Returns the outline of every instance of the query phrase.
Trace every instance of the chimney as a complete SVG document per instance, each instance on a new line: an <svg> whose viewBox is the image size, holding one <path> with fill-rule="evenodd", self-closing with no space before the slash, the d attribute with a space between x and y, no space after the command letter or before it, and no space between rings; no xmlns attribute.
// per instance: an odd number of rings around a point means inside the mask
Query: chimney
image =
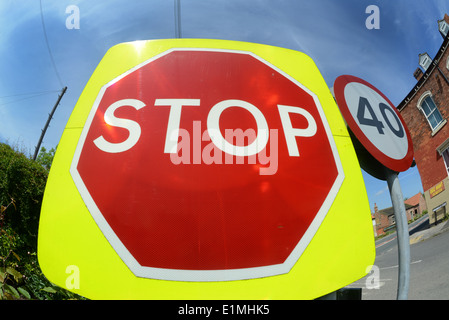
<svg viewBox="0 0 449 320"><path fill-rule="evenodd" d="M374 209L375 213L378 213L378 207L376 203L374 205Z"/></svg>
<svg viewBox="0 0 449 320"><path fill-rule="evenodd" d="M417 81L419 81L423 75L423 74L422 70L418 67L414 72L413 75Z"/></svg>

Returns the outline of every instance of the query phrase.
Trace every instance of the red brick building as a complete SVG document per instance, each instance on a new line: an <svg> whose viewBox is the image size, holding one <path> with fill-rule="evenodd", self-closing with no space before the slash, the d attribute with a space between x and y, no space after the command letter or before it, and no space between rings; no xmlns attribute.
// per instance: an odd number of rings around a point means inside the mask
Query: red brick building
<svg viewBox="0 0 449 320"><path fill-rule="evenodd" d="M377 205L375 204L374 208L374 212L373 216L375 220L375 224L374 222L373 225L375 229L375 236L379 236L385 233L389 230L395 228L394 212L392 209L391 212L387 212L383 210L379 211Z"/></svg>
<svg viewBox="0 0 449 320"><path fill-rule="evenodd" d="M409 206L407 210L407 217L411 217L408 219L410 220L414 219L422 215L423 211L427 210L427 206L423 194L419 193L410 198L405 200L404 203Z"/></svg>
<svg viewBox="0 0 449 320"><path fill-rule="evenodd" d="M373 224L374 232L375 236L379 236L387 232L396 228L396 223L395 218L394 211L393 207L386 208L381 210L380 211L375 203L374 209L374 213L372 213ZM407 221L413 220L416 216L420 215L425 208L425 201L421 193L419 193L411 198L404 201L406 211Z"/></svg>
<svg viewBox="0 0 449 320"><path fill-rule="evenodd" d="M413 74L418 81L410 92L398 106L399 111L404 119L411 133L415 154L415 160L421 177L427 209L429 213L430 223L434 223L444 218L447 213L447 205L449 201L449 181L448 177L449 167L449 126L447 122L449 115L449 52L448 48L449 42L449 17L446 13L443 19L438 21L438 29L443 38L442 44L437 54L433 59L426 53L419 55L419 66Z"/></svg>

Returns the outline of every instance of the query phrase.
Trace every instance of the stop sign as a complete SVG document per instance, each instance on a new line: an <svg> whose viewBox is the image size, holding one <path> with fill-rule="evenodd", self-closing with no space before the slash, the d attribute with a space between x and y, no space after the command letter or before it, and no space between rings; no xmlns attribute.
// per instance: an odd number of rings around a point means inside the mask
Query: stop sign
<svg viewBox="0 0 449 320"><path fill-rule="evenodd" d="M326 215L343 181L343 173L337 149L319 101L315 94L284 72L256 55L245 51L194 48L190 49L174 48L163 52L125 72L102 87L94 103L78 143L70 171L77 188L93 218L115 251L137 277L187 281L211 281L249 279L287 273L299 259Z"/></svg>
<svg viewBox="0 0 449 320"><path fill-rule="evenodd" d="M346 125L325 81L312 59L301 52L259 44L221 40L195 39L170 39L121 43L109 49L87 83L68 121L58 146L45 189L39 223L38 252L39 264L44 274L52 283L91 299L314 299L339 289L365 276L375 259L374 238L369 204L359 164Z"/></svg>

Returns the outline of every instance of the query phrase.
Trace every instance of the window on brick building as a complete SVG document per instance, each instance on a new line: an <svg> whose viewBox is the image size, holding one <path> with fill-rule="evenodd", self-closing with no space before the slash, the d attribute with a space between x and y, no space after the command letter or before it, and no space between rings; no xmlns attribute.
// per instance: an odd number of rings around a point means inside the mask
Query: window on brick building
<svg viewBox="0 0 449 320"><path fill-rule="evenodd" d="M429 95L423 99L419 107L423 112L432 130L435 130L443 121L441 114L438 109L431 96L432 95Z"/></svg>
<svg viewBox="0 0 449 320"><path fill-rule="evenodd" d="M449 148L447 149L445 149L441 154L444 160L446 169L448 173L449 176Z"/></svg>
<svg viewBox="0 0 449 320"><path fill-rule="evenodd" d="M419 64L426 72L429 67L430 67L432 60L428 54L429 53L419 54Z"/></svg>
<svg viewBox="0 0 449 320"><path fill-rule="evenodd" d="M388 216L388 217L390 225L392 225L396 223L395 218L395 216L393 215L392 215Z"/></svg>

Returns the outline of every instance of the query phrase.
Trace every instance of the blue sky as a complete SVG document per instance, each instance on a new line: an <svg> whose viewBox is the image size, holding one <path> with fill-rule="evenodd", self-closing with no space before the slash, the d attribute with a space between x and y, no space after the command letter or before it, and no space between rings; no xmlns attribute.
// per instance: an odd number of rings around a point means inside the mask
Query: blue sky
<svg viewBox="0 0 449 320"><path fill-rule="evenodd" d="M329 87L340 74L351 74L362 78L378 87L396 106L416 84L412 74L418 65L418 54L428 52L433 58L443 41L437 29L437 20L449 12L449 1L387 0L380 1L348 0L283 1L275 0L181 0L181 25L183 38L211 38L255 42L288 48L306 53L315 61ZM113 45L126 41L169 38L175 38L174 0L119 0L97 1L67 0L0 0L0 114L0 141L14 145L32 155L42 129L61 89L66 85L68 89L57 110L42 144L48 149L57 145L67 121L86 83L106 51ZM371 209L376 202L380 209L391 206L387 184L364 173ZM404 197L410 197L423 190L417 169L413 168L399 175ZM380 29L366 29L365 22L369 15L365 11L369 5L377 5L380 11ZM77 5L80 13L80 29L66 29L66 20L70 14L65 12L69 5ZM46 44L42 18L44 22L51 56Z"/></svg>

